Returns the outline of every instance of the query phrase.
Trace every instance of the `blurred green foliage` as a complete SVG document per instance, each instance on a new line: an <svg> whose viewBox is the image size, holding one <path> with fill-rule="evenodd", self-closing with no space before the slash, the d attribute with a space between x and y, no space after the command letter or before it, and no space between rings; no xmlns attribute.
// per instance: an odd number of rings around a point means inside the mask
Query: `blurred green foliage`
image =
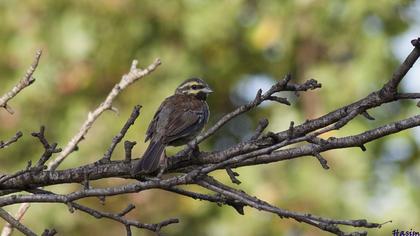
<svg viewBox="0 0 420 236"><path fill-rule="evenodd" d="M290 71L297 82L313 77L323 84L323 89L303 94L298 98L291 94L287 94L293 101L291 108L270 103L234 120L201 146L203 150L224 148L250 135L260 118L267 117L271 121L268 130L277 131L287 128L291 120L299 123L351 102L380 87L390 76L399 63L391 50L394 39L408 30L413 21L413 16L407 13L415 2L408 0L349 1L335 0L304 0L260 1L250 0L214 1L207 0L157 1L112 0L91 1L23 1L0 1L0 94L12 87L28 67L37 48L42 48L44 53L35 76L38 80L10 103L16 112L13 116L0 109L0 139L8 139L18 130L24 131L24 137L16 144L0 152L1 172L10 172L23 168L28 160L36 161L43 151L40 144L29 134L45 124L48 138L63 147L77 131L89 112L100 103L113 86L129 68L132 59L139 59L141 65L146 66L159 56L164 64L151 75L137 83L122 94L114 104L120 111L119 115L109 112L103 115L80 145L80 150L65 161L60 168L69 168L98 160L125 121L135 104L143 105L141 116L125 138L138 141L133 153L139 157L147 144L143 143L145 130L160 102L172 93L176 86L190 76L204 77L216 92L209 99L211 114L210 124L235 107L251 99L260 87L266 88ZM356 149L331 151L325 154L331 167L329 171L323 170L314 158L302 158L291 161L239 169L242 189L280 207L296 211L308 212L334 218L364 218L377 222L394 221L379 229L368 231L373 235L389 235L393 229L407 230L411 228L419 230L420 184L419 140L411 130L367 144L367 153ZM108 198L104 207L95 199L83 200L92 206L111 211L121 211L129 201L138 206L129 216L144 222L155 222L171 217L180 217L181 223L164 229L168 235L325 235L309 226L247 208L243 217L230 208L192 200L161 191L149 191L144 193ZM98 220L79 212L70 215L65 205L33 204L23 222L38 232L54 226L62 235L120 235L125 232L121 225L105 220ZM372 122L359 117L341 131L327 134L336 136L353 134L417 113L414 102L410 101L381 107L371 112L377 119ZM80 187L75 185L50 187L57 192L67 192ZM99 186L121 183L123 180L105 180L93 184ZM123 159L123 149L118 147L113 158ZM221 172L216 176L228 183L225 173ZM400 47L410 47L409 41L404 44ZM141 231L136 230L135 235L144 235ZM13 210L19 206L6 208Z"/></svg>

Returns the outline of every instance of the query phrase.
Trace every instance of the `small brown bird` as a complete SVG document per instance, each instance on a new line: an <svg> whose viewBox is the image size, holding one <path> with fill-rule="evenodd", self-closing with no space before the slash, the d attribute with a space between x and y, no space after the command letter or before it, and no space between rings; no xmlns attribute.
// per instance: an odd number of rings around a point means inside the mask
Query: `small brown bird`
<svg viewBox="0 0 420 236"><path fill-rule="evenodd" d="M155 114L153 119L148 128L146 135L146 142L150 139L150 143L141 160L134 166L134 173L150 173L156 171L159 167L160 160L164 154L164 150L166 146L178 146L186 144L197 136L201 132L209 117L209 109L206 100L209 93L213 92L208 85L202 79L196 78L192 78L185 81L176 88L175 94L169 97L164 100Z"/></svg>

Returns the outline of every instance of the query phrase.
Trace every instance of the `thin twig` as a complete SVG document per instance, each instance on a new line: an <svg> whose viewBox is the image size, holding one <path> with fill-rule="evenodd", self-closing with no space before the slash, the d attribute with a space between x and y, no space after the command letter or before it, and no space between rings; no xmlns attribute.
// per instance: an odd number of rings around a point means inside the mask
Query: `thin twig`
<svg viewBox="0 0 420 236"><path fill-rule="evenodd" d="M126 227L130 228L131 226L139 228L141 228L149 230L153 232L159 232L162 228L171 224L179 223L179 220L174 218L162 221L163 222L152 224L147 224L141 223L138 221L126 219L124 216L125 214L134 209L135 208L131 206L133 205L129 205L130 208L123 209L125 210L123 211L127 211L124 215L112 213L107 212L103 212L80 204L72 202L71 204L73 208L79 210L95 217L96 218L100 219L101 218L105 218L113 220L122 224Z"/></svg>
<svg viewBox="0 0 420 236"><path fill-rule="evenodd" d="M136 144L135 140L134 142L126 140L124 143L125 157L125 162L129 163L130 161L131 163L132 153L132 149Z"/></svg>
<svg viewBox="0 0 420 236"><path fill-rule="evenodd" d="M31 133L32 136L38 138L45 150L43 154L35 166L35 167L40 168L38 167L43 167L45 163L49 160L52 155L52 154L61 152L62 150L61 148L57 148L57 143L54 143L50 144L47 140L45 136L45 127L43 126L41 126L39 132L35 132Z"/></svg>
<svg viewBox="0 0 420 236"><path fill-rule="evenodd" d="M50 229L46 229L46 231L45 229L41 236L53 236L57 234L57 231L55 229L51 229L50 231Z"/></svg>
<svg viewBox="0 0 420 236"><path fill-rule="evenodd" d="M244 209L243 211L244 204L241 203L233 199L229 198L226 197L219 194L215 195L206 194L189 191L181 188L175 187L170 187L164 186L160 188L162 189L171 192L189 197L196 200L212 202L217 204L220 206L224 204L224 205L228 205L234 208L239 214L244 215Z"/></svg>
<svg viewBox="0 0 420 236"><path fill-rule="evenodd" d="M254 133L249 140L255 140L259 138L263 132L267 127L269 123L268 119L264 118L260 120L256 129Z"/></svg>
<svg viewBox="0 0 420 236"><path fill-rule="evenodd" d="M202 180L198 181L198 184L203 187L239 201L246 205L256 209L265 211L273 213L277 215L282 218L292 218L300 222L304 222L312 225L323 230L328 231L337 235L350 235L345 233L339 229L337 225L349 225L354 227L375 228L379 228L383 225L375 223L371 223L365 220L353 220L341 221L335 220L314 216L311 214L305 214L292 212L275 207L270 204L255 197L250 196L243 191L236 190L221 183L210 177L206 177Z"/></svg>
<svg viewBox="0 0 420 236"><path fill-rule="evenodd" d="M30 204L21 204L20 208L19 208L17 213L16 214L14 218L18 221L20 222L22 219L25 213L28 209L30 206ZM6 223L2 230L1 235L2 236L7 236L12 234L13 232L13 226L8 223Z"/></svg>
<svg viewBox="0 0 420 236"><path fill-rule="evenodd" d="M42 50L38 49L35 55L35 56L34 60L30 67L27 71L23 78L9 91L1 97L0 98L0 107L2 107L6 109L10 114L14 113L13 109L7 104L9 100L10 100L14 97L22 90L32 84L35 80L34 76L33 78L33 73L34 73L38 65L40 58L42 54Z"/></svg>
<svg viewBox="0 0 420 236"><path fill-rule="evenodd" d="M242 183L241 182L237 177L240 175L238 173L233 171L231 168L227 167L225 168L227 173L231 180L231 182L238 185Z"/></svg>
<svg viewBox="0 0 420 236"><path fill-rule="evenodd" d="M109 162L111 158L113 152L115 148L121 141L130 127L134 124L135 120L137 119L140 114L141 105L136 105L133 109L133 110L129 118L121 130L112 140L111 146L109 148L100 161L102 161Z"/></svg>
<svg viewBox="0 0 420 236"><path fill-rule="evenodd" d="M327 160L321 156L322 155L316 152L315 151L313 155L317 158L317 159L323 168L327 170L331 167L328 166Z"/></svg>
<svg viewBox="0 0 420 236"><path fill-rule="evenodd" d="M0 149L5 148L12 144L13 143L19 141L17 140L23 136L23 133L20 131L18 131L12 138L6 141L0 141Z"/></svg>
<svg viewBox="0 0 420 236"><path fill-rule="evenodd" d="M36 236L36 234L31 230L14 218L6 211L2 208L0 208L0 217L4 219L8 224L9 225L6 225L2 232L2 236L5 235L9 235L12 231L12 227L17 229L22 233L27 236Z"/></svg>

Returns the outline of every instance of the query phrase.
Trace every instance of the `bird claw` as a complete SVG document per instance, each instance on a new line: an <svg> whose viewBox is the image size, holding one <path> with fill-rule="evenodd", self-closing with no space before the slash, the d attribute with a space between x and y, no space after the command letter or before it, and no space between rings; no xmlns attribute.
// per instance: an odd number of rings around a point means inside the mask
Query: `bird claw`
<svg viewBox="0 0 420 236"><path fill-rule="evenodd" d="M192 154L194 157L198 157L200 155L200 151L198 146L196 146L196 148L192 150Z"/></svg>
<svg viewBox="0 0 420 236"><path fill-rule="evenodd" d="M188 155L191 155L195 157L199 156L200 152L199 147L198 145L188 144L187 143L188 147Z"/></svg>

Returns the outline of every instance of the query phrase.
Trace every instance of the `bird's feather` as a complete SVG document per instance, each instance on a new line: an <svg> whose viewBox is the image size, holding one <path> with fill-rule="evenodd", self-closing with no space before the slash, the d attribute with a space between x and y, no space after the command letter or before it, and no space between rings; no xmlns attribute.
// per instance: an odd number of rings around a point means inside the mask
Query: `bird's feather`
<svg viewBox="0 0 420 236"><path fill-rule="evenodd" d="M155 171L158 169L160 160L164 150L165 146L161 141L160 139L156 140L152 139L142 158L136 165L134 169L134 173L142 172L146 173L150 173Z"/></svg>
<svg viewBox="0 0 420 236"><path fill-rule="evenodd" d="M177 94L167 98L163 103L162 103L149 126L146 136L146 140L159 136L162 140L163 143L167 144L190 135L194 135L202 129L208 118L208 105L204 102L186 95L181 95ZM173 104L174 99L177 103Z"/></svg>

